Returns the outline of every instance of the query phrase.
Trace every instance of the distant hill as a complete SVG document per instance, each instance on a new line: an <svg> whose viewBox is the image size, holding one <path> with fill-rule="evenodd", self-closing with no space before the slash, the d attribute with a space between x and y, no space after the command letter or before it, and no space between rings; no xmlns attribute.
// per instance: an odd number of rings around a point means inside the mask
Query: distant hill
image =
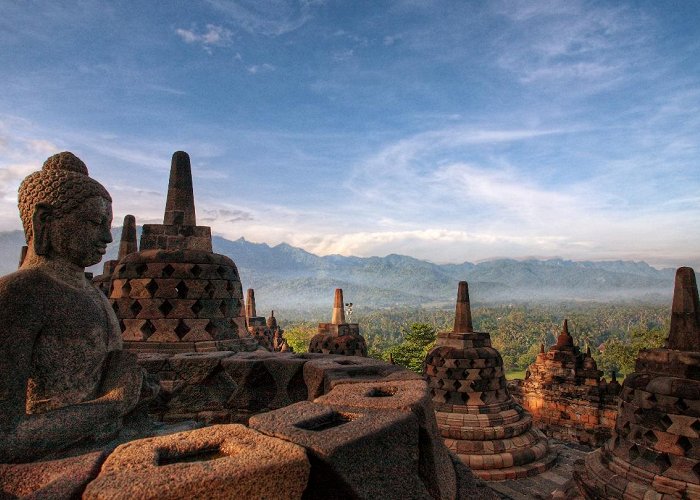
<svg viewBox="0 0 700 500"><path fill-rule="evenodd" d="M247 242L244 238L232 241L215 235L213 239L214 251L228 256L236 262L245 288L255 288L258 305L282 309L322 307L331 304L333 288L340 287L344 289L346 299L361 307L387 307L399 305L447 305L453 303L457 281L469 280L472 299L475 303L574 301L626 301L630 300L669 301L672 293L674 269L656 269L643 262L620 261L578 262L560 259L536 260L500 259L476 264L470 263L440 265L402 255L363 258L334 255L321 257L284 243L271 247L267 244ZM15 271L24 239L21 231L0 232L0 275ZM108 249L106 259L115 258L121 228L114 228L114 241ZM97 274L101 273L101 264L90 270Z"/></svg>

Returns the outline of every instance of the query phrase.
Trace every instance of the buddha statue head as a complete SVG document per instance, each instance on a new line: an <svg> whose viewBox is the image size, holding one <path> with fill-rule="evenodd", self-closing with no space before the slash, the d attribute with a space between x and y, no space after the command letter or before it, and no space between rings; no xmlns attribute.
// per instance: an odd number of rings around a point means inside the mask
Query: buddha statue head
<svg viewBox="0 0 700 500"><path fill-rule="evenodd" d="M87 166L71 152L62 152L48 158L40 171L34 172L24 179L19 189L19 209L28 247L27 259L31 260L39 256L52 261L60 261L74 268L83 268L99 263L106 250L106 244L112 241L110 230L112 217L111 196L101 184L88 176Z"/></svg>

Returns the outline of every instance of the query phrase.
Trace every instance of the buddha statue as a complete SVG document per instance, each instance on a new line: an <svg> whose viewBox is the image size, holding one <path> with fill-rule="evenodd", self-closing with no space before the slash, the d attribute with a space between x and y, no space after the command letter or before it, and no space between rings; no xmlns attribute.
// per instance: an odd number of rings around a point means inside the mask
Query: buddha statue
<svg viewBox="0 0 700 500"><path fill-rule="evenodd" d="M19 208L28 248L18 271L0 278L0 462L27 462L74 446L108 439L117 434L126 416L137 406L144 382L143 371L137 366L135 356L123 351L119 323L107 299L85 276L85 267L99 263L112 239L110 229L112 218L111 197L101 184L89 177L86 165L69 151L49 157L41 170L26 177L19 189Z"/></svg>

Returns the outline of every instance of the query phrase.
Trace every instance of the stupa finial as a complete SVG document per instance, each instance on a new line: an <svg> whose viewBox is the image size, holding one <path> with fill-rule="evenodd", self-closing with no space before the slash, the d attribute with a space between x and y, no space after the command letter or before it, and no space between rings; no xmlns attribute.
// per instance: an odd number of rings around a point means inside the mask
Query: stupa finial
<svg viewBox="0 0 700 500"><path fill-rule="evenodd" d="M118 256L118 260L122 259L127 255L138 251L137 242L137 238L135 217L132 215L126 215L124 219L120 241Z"/></svg>
<svg viewBox="0 0 700 500"><path fill-rule="evenodd" d="M676 273L674 293L673 297L670 330L666 345L668 349L688 351L700 351L700 305L695 274L693 269L689 267L679 267Z"/></svg>
<svg viewBox="0 0 700 500"><path fill-rule="evenodd" d="M196 226L196 220L194 200L192 179L190 159L189 155L183 151L177 151L172 155L171 167L165 212L164 225L179 225Z"/></svg>
<svg viewBox="0 0 700 500"><path fill-rule="evenodd" d="M458 287L454 327L453 331L456 333L465 333L474 332L473 328L469 297L468 288L468 283L465 281L460 281Z"/></svg>
<svg viewBox="0 0 700 500"><path fill-rule="evenodd" d="M334 324L343 324L346 322L345 318L345 314L343 298L343 290L340 288L336 288L335 291L333 311L331 323Z"/></svg>
<svg viewBox="0 0 700 500"><path fill-rule="evenodd" d="M252 318L257 316L256 311L256 307L254 289L250 288L247 290L246 305L245 303L246 309L246 314L247 318Z"/></svg>

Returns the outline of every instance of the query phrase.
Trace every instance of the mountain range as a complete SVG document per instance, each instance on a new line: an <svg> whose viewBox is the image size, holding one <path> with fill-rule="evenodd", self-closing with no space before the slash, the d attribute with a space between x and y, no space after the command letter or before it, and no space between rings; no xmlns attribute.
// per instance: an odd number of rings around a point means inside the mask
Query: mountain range
<svg viewBox="0 0 700 500"><path fill-rule="evenodd" d="M499 259L479 263L437 264L407 256L393 254L382 257L347 257L338 255L318 256L285 243L274 246L246 241L243 237L233 241L214 235L213 242L214 251L228 256L236 262L244 288L255 288L259 314L267 313L267 309L309 309L332 306L334 288L343 288L345 300L359 307L379 308L397 306L446 306L453 303L458 281L468 280L472 302L481 304L519 302L585 301L612 302L639 300L651 302L668 302L672 297L674 269L657 269L643 262L621 261L573 261L556 258L519 260ZM21 231L0 232L0 275L16 270L24 235ZM113 231L115 241L109 245L105 259L115 259L121 227ZM88 270L97 274L101 273L101 264Z"/></svg>

